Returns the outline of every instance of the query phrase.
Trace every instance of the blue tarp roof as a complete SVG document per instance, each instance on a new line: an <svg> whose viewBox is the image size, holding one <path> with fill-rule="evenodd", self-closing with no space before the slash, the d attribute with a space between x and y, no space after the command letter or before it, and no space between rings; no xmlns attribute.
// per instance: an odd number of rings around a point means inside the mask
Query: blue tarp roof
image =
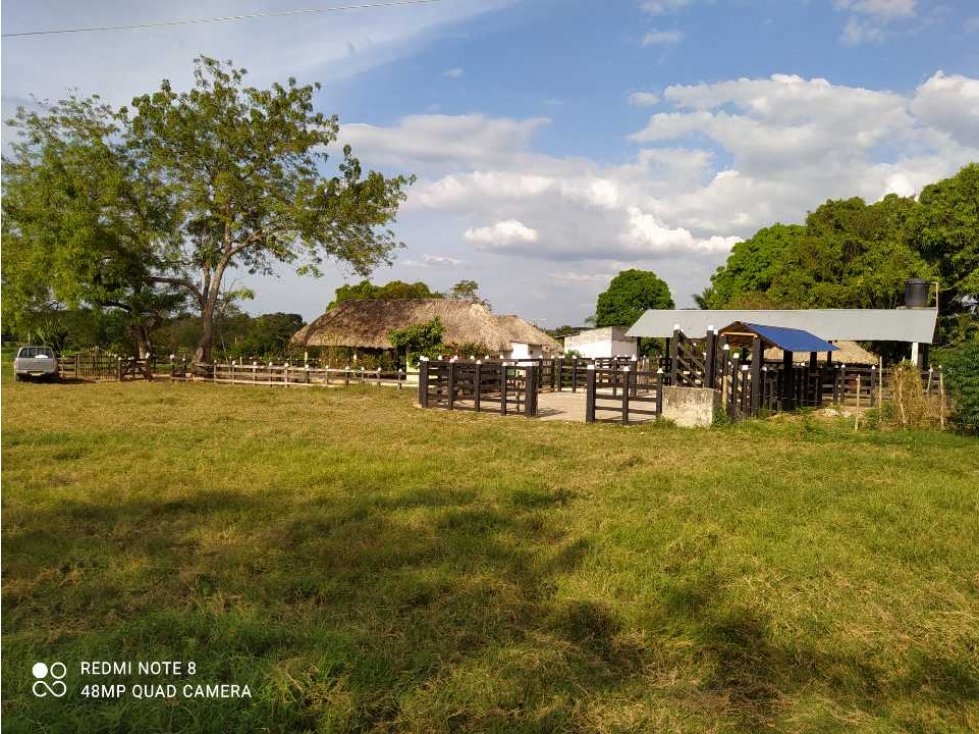
<svg viewBox="0 0 979 734"><path fill-rule="evenodd" d="M730 326L720 330L722 334L727 329L740 326L756 334L771 346L774 346L788 352L824 352L837 351L838 347L804 330L743 322L736 322Z"/></svg>

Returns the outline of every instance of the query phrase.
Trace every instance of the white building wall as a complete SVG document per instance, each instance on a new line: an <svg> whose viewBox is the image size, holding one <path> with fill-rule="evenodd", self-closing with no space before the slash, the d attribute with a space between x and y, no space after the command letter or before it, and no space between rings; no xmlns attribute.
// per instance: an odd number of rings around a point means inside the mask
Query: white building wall
<svg viewBox="0 0 979 734"><path fill-rule="evenodd" d="M534 359L543 357L543 347L540 345L535 345L517 342L511 342L511 353L507 356L511 359Z"/></svg>
<svg viewBox="0 0 979 734"><path fill-rule="evenodd" d="M636 356L638 352L638 344L635 338L625 336L626 329L621 327L607 327L580 332L578 335L564 338L564 350L576 350L582 357L597 358L604 358L618 356Z"/></svg>

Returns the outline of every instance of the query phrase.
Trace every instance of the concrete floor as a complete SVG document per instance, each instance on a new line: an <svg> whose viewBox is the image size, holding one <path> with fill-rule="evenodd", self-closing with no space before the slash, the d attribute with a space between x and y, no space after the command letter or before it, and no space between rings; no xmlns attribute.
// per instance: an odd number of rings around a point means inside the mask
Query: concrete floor
<svg viewBox="0 0 979 734"><path fill-rule="evenodd" d="M575 393L569 391L553 392L543 392L538 395L538 420L559 420L581 422L585 421L585 394L583 390Z"/></svg>

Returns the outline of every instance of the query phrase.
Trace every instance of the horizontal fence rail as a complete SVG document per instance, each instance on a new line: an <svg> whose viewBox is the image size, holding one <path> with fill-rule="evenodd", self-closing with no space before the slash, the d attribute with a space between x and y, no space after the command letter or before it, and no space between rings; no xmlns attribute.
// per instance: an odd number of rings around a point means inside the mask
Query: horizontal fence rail
<svg viewBox="0 0 979 734"><path fill-rule="evenodd" d="M495 412L502 415L513 414L535 417L538 411L539 378L542 367L538 359L519 363L503 362L421 360L419 372L419 404L424 408L442 407L451 410L471 410L479 412Z"/></svg>
<svg viewBox="0 0 979 734"><path fill-rule="evenodd" d="M587 369L585 422L620 422L624 424L653 420L662 414L664 377L662 368L654 372L646 370L639 371L628 368L597 368L592 366Z"/></svg>
<svg viewBox="0 0 979 734"><path fill-rule="evenodd" d="M331 387L364 384L402 388L417 378L418 372L401 369L395 370L368 369L351 367L312 367L307 365L277 364L240 364L233 363L199 363L192 366L192 378L220 384L230 384L264 386Z"/></svg>

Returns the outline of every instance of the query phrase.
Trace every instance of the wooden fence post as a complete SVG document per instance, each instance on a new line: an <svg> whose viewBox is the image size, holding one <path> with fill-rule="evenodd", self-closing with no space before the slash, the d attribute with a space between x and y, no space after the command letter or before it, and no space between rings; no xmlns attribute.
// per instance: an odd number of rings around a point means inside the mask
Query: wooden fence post
<svg viewBox="0 0 979 734"><path fill-rule="evenodd" d="M623 424L629 424L629 400L631 389L631 376L633 373L627 365L622 370L621 374L624 374L625 382L622 393L622 405L621 409L622 413L622 420Z"/></svg>
<svg viewBox="0 0 979 734"><path fill-rule="evenodd" d="M428 408L429 366L427 357L421 357L419 363L419 403L422 408ZM328 383L328 371L327 373L327 385Z"/></svg>
<svg viewBox="0 0 979 734"><path fill-rule="evenodd" d="M731 357L730 374L730 395L728 401L729 416L733 419L736 418L739 407L738 390L741 377L740 370L740 355L736 353Z"/></svg>
<svg viewBox="0 0 979 734"><path fill-rule="evenodd" d="M480 412L481 408L481 380L482 362L478 359L475 364L474 379L474 407L477 412Z"/></svg>
<svg viewBox="0 0 979 734"><path fill-rule="evenodd" d="M586 422L592 423L595 422L596 384L596 369L594 364L588 364L586 370L586 401L585 416Z"/></svg>
<svg viewBox="0 0 979 734"><path fill-rule="evenodd" d="M663 398L664 380L663 369L659 368L657 371L657 375L656 400L655 409L657 417L662 416L663 404Z"/></svg>
<svg viewBox="0 0 979 734"><path fill-rule="evenodd" d="M716 372L716 357L717 335L714 325L709 325L707 332L707 348L705 358L705 387L713 388L715 386Z"/></svg>
<svg viewBox="0 0 979 734"><path fill-rule="evenodd" d="M944 385L943 371L940 364L939 367L939 377L938 381L939 397L940 428L944 431L945 425L946 396Z"/></svg>
<svg viewBox="0 0 979 734"><path fill-rule="evenodd" d="M456 363L453 361L448 361L449 369L447 381L448 403L448 410L454 410L455 389L456 367Z"/></svg>
<svg viewBox="0 0 979 734"><path fill-rule="evenodd" d="M681 333L680 327L677 323L673 329L673 335L670 341L669 350L671 377L671 384L675 386L678 385L679 368L678 361L678 345Z"/></svg>
<svg viewBox="0 0 979 734"><path fill-rule="evenodd" d="M537 382L537 369L535 365L531 364L526 367L525 391L526 391L525 397L524 410L525 417L532 417L536 415Z"/></svg>
<svg viewBox="0 0 979 734"><path fill-rule="evenodd" d="M500 365L501 370L500 377L500 407L502 416L507 414L507 367L506 362L501 362Z"/></svg>

